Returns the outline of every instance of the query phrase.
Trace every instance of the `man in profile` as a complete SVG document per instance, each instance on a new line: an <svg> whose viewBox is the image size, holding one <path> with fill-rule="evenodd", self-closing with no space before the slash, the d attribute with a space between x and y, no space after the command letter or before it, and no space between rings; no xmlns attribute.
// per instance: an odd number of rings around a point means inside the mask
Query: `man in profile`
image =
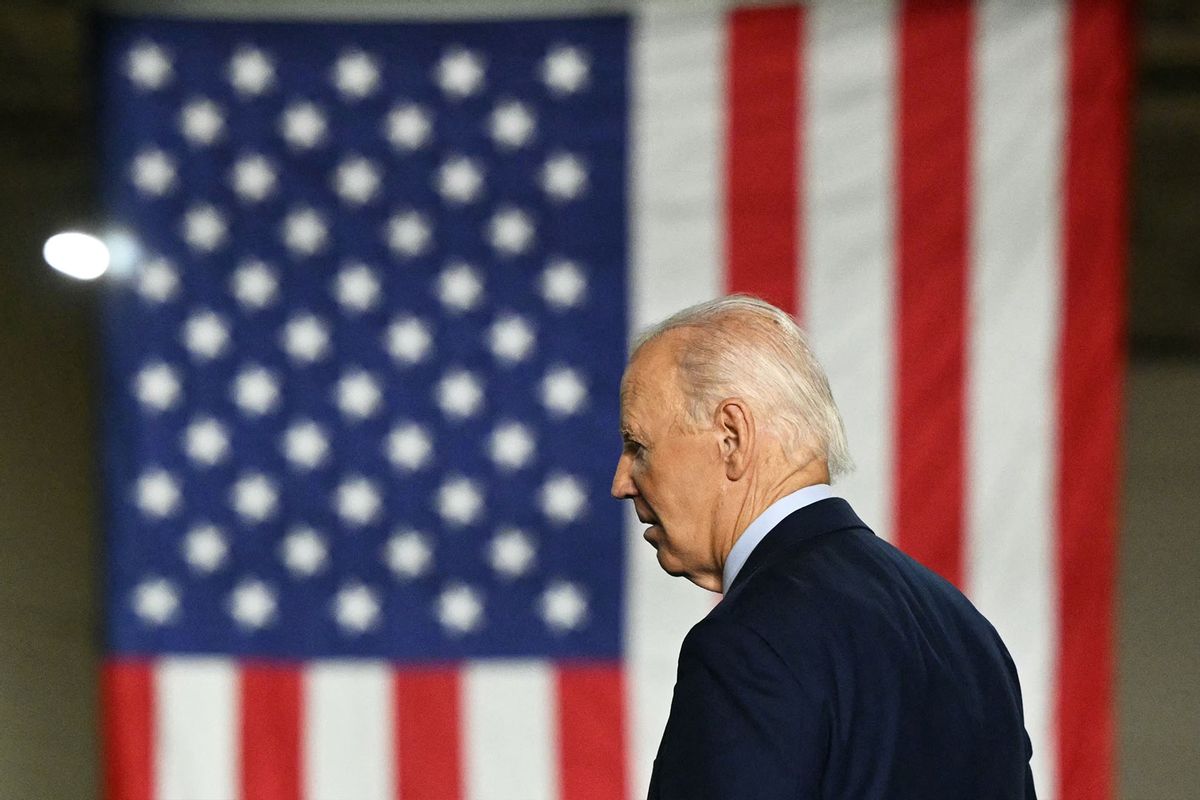
<svg viewBox="0 0 1200 800"><path fill-rule="evenodd" d="M874 535L829 485L849 464L844 432L825 376L795 322L781 310L754 298L736 295L688 308L648 331L635 346L621 388L622 451L611 488L614 497L631 499L664 571L725 596L689 633L682 644L673 702L650 782L650 799L1010 800L1035 798L1019 686L1014 664L995 630L957 589Z"/></svg>

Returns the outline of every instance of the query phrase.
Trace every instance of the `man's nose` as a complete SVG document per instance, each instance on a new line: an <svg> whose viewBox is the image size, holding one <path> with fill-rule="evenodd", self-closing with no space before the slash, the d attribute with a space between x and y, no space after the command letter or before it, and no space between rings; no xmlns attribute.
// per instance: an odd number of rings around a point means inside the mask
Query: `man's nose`
<svg viewBox="0 0 1200 800"><path fill-rule="evenodd" d="M632 479L630 466L631 456L624 452L619 459L616 468L611 487L611 493L614 498L621 499L628 499L634 497L637 493Z"/></svg>

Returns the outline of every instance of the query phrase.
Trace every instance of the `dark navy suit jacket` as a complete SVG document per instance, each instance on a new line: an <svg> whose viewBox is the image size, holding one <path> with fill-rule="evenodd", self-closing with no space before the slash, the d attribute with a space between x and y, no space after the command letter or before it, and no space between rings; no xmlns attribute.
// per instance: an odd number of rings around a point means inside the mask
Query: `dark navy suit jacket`
<svg viewBox="0 0 1200 800"><path fill-rule="evenodd" d="M809 800L1033 800L1034 794L1019 686L1014 664L994 628L955 587L871 533L844 500L833 498L800 509L781 521L754 549L721 602L684 639L670 715L655 763L649 794L651 800Z"/></svg>

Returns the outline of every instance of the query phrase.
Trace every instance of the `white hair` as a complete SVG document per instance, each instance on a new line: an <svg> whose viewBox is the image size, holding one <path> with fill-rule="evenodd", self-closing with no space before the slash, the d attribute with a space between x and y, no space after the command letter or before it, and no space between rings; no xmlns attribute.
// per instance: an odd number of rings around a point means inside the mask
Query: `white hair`
<svg viewBox="0 0 1200 800"><path fill-rule="evenodd" d="M852 469L842 420L834 402L825 372L815 357L805 335L791 316L761 299L740 293L688 307L642 333L635 341L633 352L669 331L685 330L687 337L677 353L678 376L692 423L700 425L710 424L713 411L721 400L739 395L749 401L791 456L821 457L826 463L832 479Z"/></svg>

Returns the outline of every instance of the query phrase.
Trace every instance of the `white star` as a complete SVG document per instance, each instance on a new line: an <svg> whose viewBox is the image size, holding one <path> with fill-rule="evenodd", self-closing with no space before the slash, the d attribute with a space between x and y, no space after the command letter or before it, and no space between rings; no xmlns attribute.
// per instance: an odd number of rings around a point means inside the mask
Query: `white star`
<svg viewBox="0 0 1200 800"><path fill-rule="evenodd" d="M407 471L416 471L426 464L432 453L432 438L426 429L414 423L401 423L392 428L388 435L385 446L387 458L395 467Z"/></svg>
<svg viewBox="0 0 1200 800"><path fill-rule="evenodd" d="M539 611L546 625L556 634L563 634L581 627L586 621L588 606L586 596L576 584L565 581L555 581L548 586L539 599Z"/></svg>
<svg viewBox="0 0 1200 800"><path fill-rule="evenodd" d="M313 314L303 313L292 317L285 325L281 334L283 348L292 360L305 364L312 363L324 357L328 353L330 332L328 326Z"/></svg>
<svg viewBox="0 0 1200 800"><path fill-rule="evenodd" d="M280 394L278 379L267 369L256 366L246 366L235 376L231 389L232 398L237 406L248 416L262 416L274 410L278 405Z"/></svg>
<svg viewBox="0 0 1200 800"><path fill-rule="evenodd" d="M521 315L507 314L498 318L489 329L488 336L489 347L496 358L510 364L525 360L533 349L536 339L532 326Z"/></svg>
<svg viewBox="0 0 1200 800"><path fill-rule="evenodd" d="M163 578L147 577L134 588L132 603L134 611L145 623L156 626L161 626L173 622L179 611L180 600L178 591L173 583Z"/></svg>
<svg viewBox="0 0 1200 800"><path fill-rule="evenodd" d="M406 528L395 532L384 546L384 562L399 580L408 580L418 577L427 572L431 565L433 552L426 536L417 531Z"/></svg>
<svg viewBox="0 0 1200 800"><path fill-rule="evenodd" d="M224 533L217 527L209 523L192 528L186 535L182 543L183 556L192 569L200 573L207 574L213 573L223 565L228 555L228 546Z"/></svg>
<svg viewBox="0 0 1200 800"><path fill-rule="evenodd" d="M491 433L488 443L488 451L491 459L499 469L506 471L520 469L528 464L535 451L535 438L527 427L517 422L509 422L498 425Z"/></svg>
<svg viewBox="0 0 1200 800"><path fill-rule="evenodd" d="M562 202L576 199L586 188L588 180L588 173L582 161L575 155L568 153L557 153L546 160L540 172L540 184L542 188L552 200Z"/></svg>
<svg viewBox="0 0 1200 800"><path fill-rule="evenodd" d="M179 399L182 391L181 382L175 370L165 362L153 362L143 367L134 378L134 394L142 404L152 410L163 411L173 407Z"/></svg>
<svg viewBox="0 0 1200 800"><path fill-rule="evenodd" d="M427 355L432 345L432 335L427 324L415 317L397 317L389 326L385 335L385 346L392 358L403 365L411 365L422 361Z"/></svg>
<svg viewBox="0 0 1200 800"><path fill-rule="evenodd" d="M583 482L571 475L558 473L552 475L544 482L539 491L538 503L543 513L550 522L561 525L573 522L582 514L587 502L586 492Z"/></svg>
<svg viewBox="0 0 1200 800"><path fill-rule="evenodd" d="M344 416L353 421L367 419L377 412L382 401L382 392L377 379L367 372L359 369L351 369L344 373L337 383L335 391L337 406Z"/></svg>
<svg viewBox="0 0 1200 800"><path fill-rule="evenodd" d="M288 213L282 224L282 233L285 244L295 255L311 256L325 248L328 236L328 229L324 217L312 208L299 208Z"/></svg>
<svg viewBox="0 0 1200 800"><path fill-rule="evenodd" d="M176 166L174 161L165 151L157 149L150 149L141 151L134 159L130 168L130 179L142 194L152 196L162 196L174 187L176 176Z"/></svg>
<svg viewBox="0 0 1200 800"><path fill-rule="evenodd" d="M561 312L579 305L586 296L587 282L582 270L575 262L560 258L548 263L540 278L539 289L542 298L553 310Z"/></svg>
<svg viewBox="0 0 1200 800"><path fill-rule="evenodd" d="M292 103L282 112L279 123L280 133L289 145L297 149L310 149L324 142L327 132L327 122L324 114L315 104L307 102Z"/></svg>
<svg viewBox="0 0 1200 800"><path fill-rule="evenodd" d="M407 151L419 149L429 142L432 131L432 121L429 113L422 105L407 103L392 108L387 117L385 124L385 136L394 147Z"/></svg>
<svg viewBox="0 0 1200 800"><path fill-rule="evenodd" d="M452 47L445 52L435 68L435 81L446 95L452 99L460 99L477 93L482 87L485 75L485 65L482 57L476 52L460 47Z"/></svg>
<svg viewBox="0 0 1200 800"><path fill-rule="evenodd" d="M478 199L483 186L483 173L478 161L468 157L458 155L447 158L439 167L436 179L436 189L445 202L453 204L466 204Z"/></svg>
<svg viewBox="0 0 1200 800"><path fill-rule="evenodd" d="M488 222L487 237L492 247L502 256L514 256L526 252L532 244L535 234L535 227L528 213L523 210L509 207L497 211Z"/></svg>
<svg viewBox="0 0 1200 800"><path fill-rule="evenodd" d="M436 291L438 298L450 313L458 313L471 310L479 304L483 295L483 284L478 270L467 262L455 261L448 264L437 278Z"/></svg>
<svg viewBox="0 0 1200 800"><path fill-rule="evenodd" d="M323 569L327 561L328 553L324 540L316 530L305 526L300 526L291 530L280 544L281 556L288 570L296 577L309 577Z"/></svg>
<svg viewBox="0 0 1200 800"><path fill-rule="evenodd" d="M264 52L251 46L243 46L238 49L230 59L227 69L227 77L237 93L243 96L257 96L266 91L273 84L275 75L274 65Z"/></svg>
<svg viewBox="0 0 1200 800"><path fill-rule="evenodd" d="M278 504L278 491L276 486L265 474L254 472L245 474L236 481L230 492L230 502L234 511L246 521L252 523L262 522L275 514Z"/></svg>
<svg viewBox="0 0 1200 800"><path fill-rule="evenodd" d="M405 257L412 257L425 253L431 242L432 232L427 217L413 209L394 213L388 221L386 236L389 247L398 255Z"/></svg>
<svg viewBox="0 0 1200 800"><path fill-rule="evenodd" d="M541 78L553 95L562 97L577 92L588 82L590 67L586 52L577 47L561 45L555 47L548 52L541 64Z"/></svg>
<svg viewBox="0 0 1200 800"><path fill-rule="evenodd" d="M109 260L114 269L113 275L123 281L134 273L145 255L145 248L143 242L136 236L134 231L128 228L118 228L107 232L104 236L110 256Z"/></svg>
<svg viewBox="0 0 1200 800"><path fill-rule="evenodd" d="M234 272L230 279L230 288L239 304L250 310L261 309L273 303L278 294L279 282L275 271L263 261L251 259L243 262Z"/></svg>
<svg viewBox="0 0 1200 800"><path fill-rule="evenodd" d="M230 174L230 184L237 195L247 202L260 202L274 192L277 181L276 170L264 156L257 154L252 154L238 159L232 168Z"/></svg>
<svg viewBox="0 0 1200 800"><path fill-rule="evenodd" d="M352 635L364 633L377 625L380 614L380 605L377 592L359 583L350 583L339 590L334 599L334 618L345 632Z"/></svg>
<svg viewBox="0 0 1200 800"><path fill-rule="evenodd" d="M189 424L183 434L183 444L186 455L193 461L202 466L212 466L224 460L229 453L230 445L227 428L213 417L199 417Z"/></svg>
<svg viewBox="0 0 1200 800"><path fill-rule="evenodd" d="M435 392L437 405L446 416L454 421L461 420L474 416L478 413L483 403L484 395L482 383L476 375L465 370L457 369L446 372L438 382Z"/></svg>
<svg viewBox="0 0 1200 800"><path fill-rule="evenodd" d="M339 271L334 281L333 292L338 303L349 312L355 313L368 311L377 305L380 294L380 283L374 271L365 264L350 262Z"/></svg>
<svg viewBox="0 0 1200 800"><path fill-rule="evenodd" d="M227 347L229 340L228 325L221 316L209 310L197 310L184 322L183 339L184 345L194 357L200 360L210 360L220 355Z"/></svg>
<svg viewBox="0 0 1200 800"><path fill-rule="evenodd" d="M358 527L370 524L379 516L382 504L378 488L371 480L360 476L352 476L343 480L336 489L334 503L336 512L347 525Z"/></svg>
<svg viewBox="0 0 1200 800"><path fill-rule="evenodd" d="M221 108L214 102L206 98L197 98L188 102L181 110L179 120L181 133L191 144L199 146L212 145L223 131L225 123Z"/></svg>
<svg viewBox="0 0 1200 800"><path fill-rule="evenodd" d="M143 41L134 46L128 54L126 61L126 74L135 85L144 90L155 90L164 86L172 78L173 70L172 63L166 51L161 47L151 42Z"/></svg>
<svg viewBox="0 0 1200 800"><path fill-rule="evenodd" d="M303 470L309 470L318 466L324 461L329 449L329 440L320 426L311 420L303 420L292 424L283 434L282 450L285 457L293 467Z"/></svg>
<svg viewBox="0 0 1200 800"><path fill-rule="evenodd" d="M489 117L489 133L498 147L509 150L523 147L533 135L536 127L536 119L526 104L511 100L500 103L494 108Z"/></svg>
<svg viewBox="0 0 1200 800"><path fill-rule="evenodd" d="M378 195L381 182L381 171L378 165L368 159L360 157L349 157L339 164L334 174L333 185L335 191L346 204L357 206L366 204Z"/></svg>
<svg viewBox="0 0 1200 800"><path fill-rule="evenodd" d="M540 387L541 402L551 415L557 417L569 416L579 411L587 401L587 388L579 373L571 368L559 366L550 369L542 379Z"/></svg>
<svg viewBox="0 0 1200 800"><path fill-rule="evenodd" d="M227 224L223 215L213 205L201 204L190 207L183 217L182 235L187 244L194 250L202 252L212 252L226 242L228 234Z"/></svg>
<svg viewBox="0 0 1200 800"><path fill-rule="evenodd" d="M371 94L377 89L380 79L379 69L376 59L363 51L353 50L342 54L335 63L333 69L333 82L338 91L348 100L358 100Z"/></svg>
<svg viewBox="0 0 1200 800"><path fill-rule="evenodd" d="M455 583L447 586L440 594L437 601L437 617L442 626L452 635L461 635L474 631L480 627L483 617L483 606L482 599L478 591L464 584Z"/></svg>
<svg viewBox="0 0 1200 800"><path fill-rule="evenodd" d="M536 555L536 550L529 536L522 530L515 528L504 528L497 531L488 546L488 558L492 568L504 578L513 579L526 574L533 565Z"/></svg>
<svg viewBox="0 0 1200 800"><path fill-rule="evenodd" d="M451 527L462 527L470 525L478 520L483 510L484 500L482 493L476 482L467 478L457 477L446 480L438 489L436 501L437 511L447 525Z"/></svg>
<svg viewBox="0 0 1200 800"><path fill-rule="evenodd" d="M175 268L170 262L162 258L158 258L144 264L140 269L137 280L137 291L145 300L156 303L165 303L177 295L180 281Z"/></svg>
<svg viewBox="0 0 1200 800"><path fill-rule="evenodd" d="M155 519L162 519L173 515L177 510L181 501L180 487L176 479L164 469L151 469L138 477L135 492L135 502L145 516Z"/></svg>
<svg viewBox="0 0 1200 800"><path fill-rule="evenodd" d="M255 579L244 579L231 593L228 600L229 613L240 627L249 631L257 630L268 625L274 620L277 607L276 595L267 584Z"/></svg>

